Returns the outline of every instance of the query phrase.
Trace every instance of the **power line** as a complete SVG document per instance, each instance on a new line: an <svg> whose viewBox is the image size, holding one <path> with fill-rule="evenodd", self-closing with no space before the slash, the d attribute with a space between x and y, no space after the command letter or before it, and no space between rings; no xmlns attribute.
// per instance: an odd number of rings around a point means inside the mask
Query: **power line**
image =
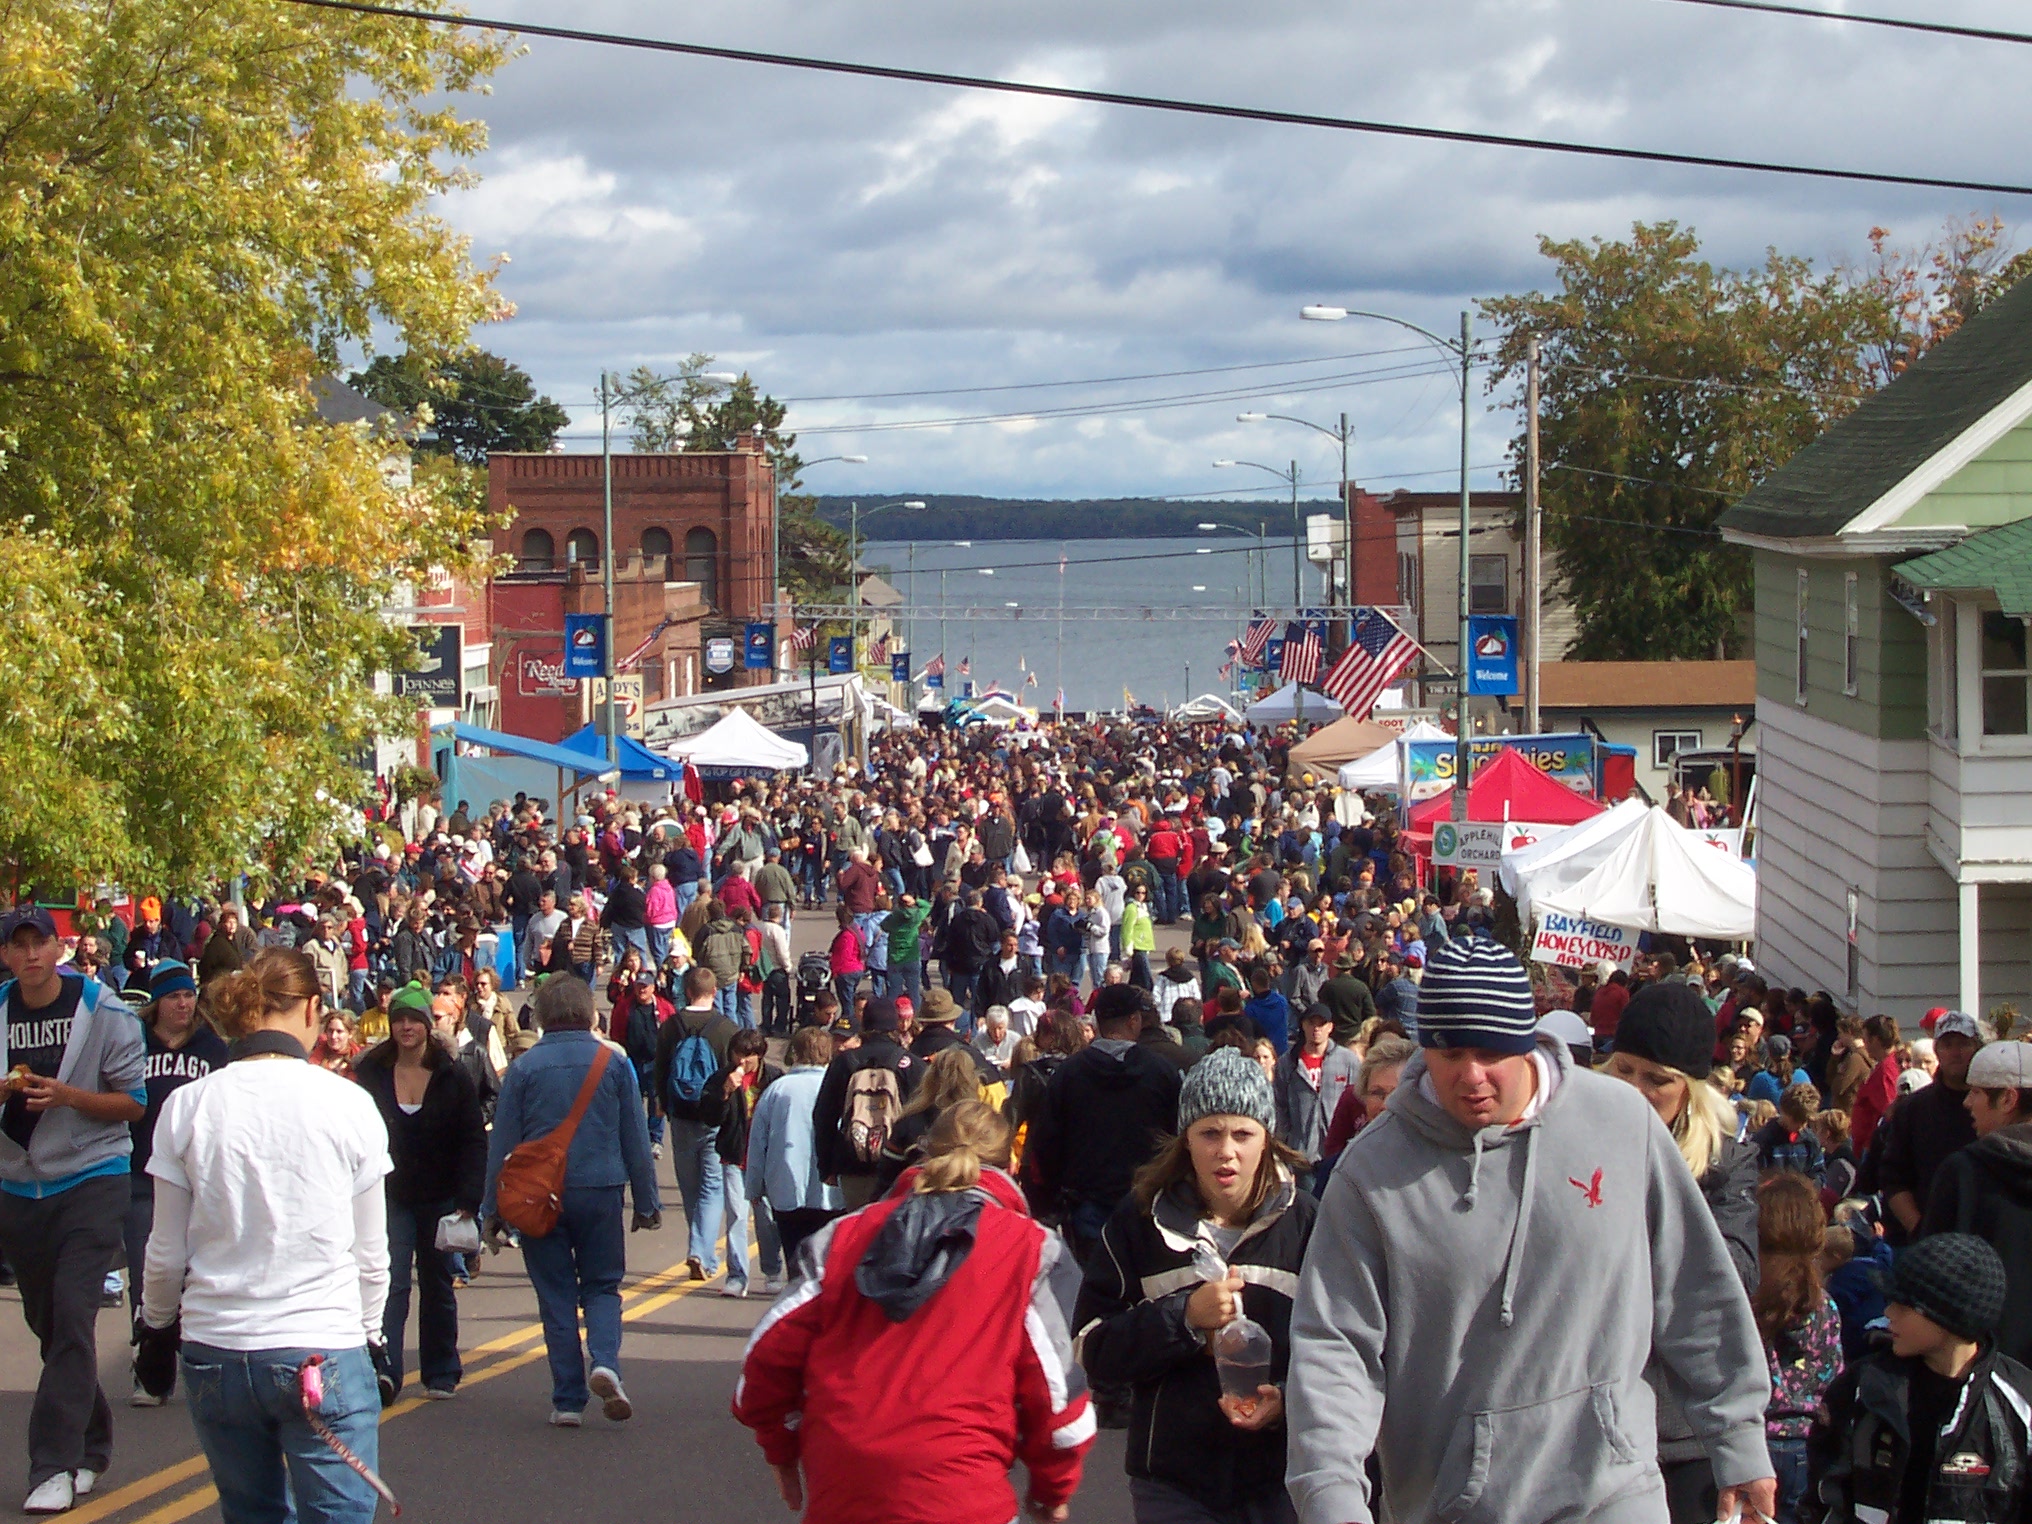
<svg viewBox="0 0 2032 1524"><path fill-rule="evenodd" d="M1634 476L1579 467L1559 462L1547 462L1544 469L1565 471L1570 473L1636 484L1653 485L1733 499L1740 497L1742 493L1653 478Z"/></svg>
<svg viewBox="0 0 2032 1524"><path fill-rule="evenodd" d="M1537 138L1097 90L699 44L400 8L357 0L287 0L298 6L466 28L498 31L648 51L826 73L1134 108L1179 114L1616 160L1851 182L2032 197L2032 186L1804 165Z"/></svg>
<svg viewBox="0 0 2032 1524"><path fill-rule="evenodd" d="M1773 0L1677 0L1677 3L1698 5L1716 9L1774 14L1968 39L2016 44L2032 44L2032 35L1994 29L1865 14L1850 14L1778 3Z"/></svg>
<svg viewBox="0 0 2032 1524"><path fill-rule="evenodd" d="M1423 344L1334 355L1109 377L965 387L950 387L876 393L786 397L778 399L787 405L823 402L861 402L1101 385L1332 363L1420 351Z"/></svg>

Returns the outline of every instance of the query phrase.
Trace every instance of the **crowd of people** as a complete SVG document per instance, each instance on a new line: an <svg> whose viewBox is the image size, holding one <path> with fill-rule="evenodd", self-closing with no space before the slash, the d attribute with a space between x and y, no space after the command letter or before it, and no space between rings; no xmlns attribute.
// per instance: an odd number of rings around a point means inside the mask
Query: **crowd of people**
<svg viewBox="0 0 2032 1524"><path fill-rule="evenodd" d="M0 922L8 969L0 1242L46 1360L30 1432L30 1512L60 1513L91 1492L112 1457L91 1329L108 1271L124 1259L134 1314L136 1407L184 1387L230 1523L266 1517L287 1476L307 1517L370 1519L378 1407L403 1389L410 1301L422 1395L448 1401L461 1383L457 1292L491 1249L518 1243L545 1330L554 1426L629 1419L619 1302L628 1233L662 1226L656 1162L669 1151L691 1281L774 1298L749 1344L734 1417L755 1430L785 1502L819 1520L1066 1518L1097 1429L1120 1427L1138 1524L1365 1524L1368 1519L2011 1519L2027 1517L2032 1314L2032 1052L2008 1013L1931 1012L1921 1037L1769 980L1745 957L1660 937L1631 969L1529 970L1511 903L1471 873L1420 873L1389 807L1290 773L1287 735L1109 724L888 736L861 770L750 781L652 806L604 795L559 818L548 800L390 802L340 857L247 903L144 898L131 921L104 902L68 929L29 905ZM266 1393L323 1368L331 1442Z"/></svg>

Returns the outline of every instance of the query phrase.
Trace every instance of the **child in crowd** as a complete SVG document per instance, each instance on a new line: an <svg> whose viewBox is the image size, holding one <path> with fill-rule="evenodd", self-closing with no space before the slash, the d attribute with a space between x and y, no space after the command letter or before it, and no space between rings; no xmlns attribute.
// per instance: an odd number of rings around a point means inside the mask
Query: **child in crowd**
<svg viewBox="0 0 2032 1524"><path fill-rule="evenodd" d="M1776 1524L1799 1524L1807 1483L1807 1435L1828 1388L1843 1369L1841 1315L1823 1286L1820 1261L1826 1235L1826 1219L1815 1184L1803 1173L1782 1168L1764 1179L1758 1189L1759 1229L1759 1285L1751 1302L1768 1362L1772 1394L1766 1409L1766 1439L1778 1484Z"/></svg>

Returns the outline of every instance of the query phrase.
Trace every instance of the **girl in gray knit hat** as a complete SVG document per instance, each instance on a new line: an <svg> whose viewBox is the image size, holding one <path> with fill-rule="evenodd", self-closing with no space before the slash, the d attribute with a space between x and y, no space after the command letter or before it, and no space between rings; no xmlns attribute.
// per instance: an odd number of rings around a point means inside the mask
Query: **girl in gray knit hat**
<svg viewBox="0 0 2032 1524"><path fill-rule="evenodd" d="M1305 1160L1274 1138L1275 1106L1272 1086L1260 1066L1235 1048L1210 1050L1185 1076L1179 1103L1179 1132L1137 1176L1134 1189L1107 1223L1089 1263L1074 1318L1083 1363L1094 1386L1117 1384L1132 1388L1127 1459L1136 1524L1180 1524L1187 1520L1266 1524L1296 1519L1284 1485L1285 1453L1282 1384L1288 1362L1291 1303L1316 1210L1313 1198L1294 1186ZM1210 1346L1214 1332L1243 1315L1260 1325L1272 1340L1269 1379L1252 1398L1225 1398Z"/></svg>

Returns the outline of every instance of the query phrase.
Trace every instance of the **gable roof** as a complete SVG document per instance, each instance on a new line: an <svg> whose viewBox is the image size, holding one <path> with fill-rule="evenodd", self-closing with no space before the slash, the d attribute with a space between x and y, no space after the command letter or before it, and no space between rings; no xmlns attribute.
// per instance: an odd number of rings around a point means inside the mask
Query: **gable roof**
<svg viewBox="0 0 2032 1524"><path fill-rule="evenodd" d="M1896 574L1917 589L1995 591L2004 613L2032 617L2032 517L1974 534L1946 548L1896 566Z"/></svg>
<svg viewBox="0 0 2032 1524"><path fill-rule="evenodd" d="M1981 439L1969 458L2032 412L2032 278L2020 282L1757 485L1718 520L1726 537L1751 536L1788 539L1832 537L1847 528L1880 528L1856 523L1907 485L1929 490L1952 471L1928 482L1926 468L1968 435Z"/></svg>
<svg viewBox="0 0 2032 1524"><path fill-rule="evenodd" d="M374 426L393 411L372 399L336 376L313 377L310 386L319 418L330 425L364 422Z"/></svg>

